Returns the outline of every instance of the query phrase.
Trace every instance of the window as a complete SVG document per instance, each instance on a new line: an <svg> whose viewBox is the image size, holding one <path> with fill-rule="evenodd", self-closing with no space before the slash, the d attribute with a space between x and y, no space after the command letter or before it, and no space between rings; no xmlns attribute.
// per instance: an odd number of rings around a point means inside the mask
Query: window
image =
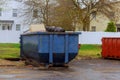
<svg viewBox="0 0 120 80"><path fill-rule="evenodd" d="M36 18L38 17L38 10L36 8L33 12L33 17Z"/></svg>
<svg viewBox="0 0 120 80"><path fill-rule="evenodd" d="M13 9L13 17L17 17L17 12L18 10L17 9Z"/></svg>
<svg viewBox="0 0 120 80"><path fill-rule="evenodd" d="M96 30L96 26L92 26L91 31L95 32Z"/></svg>
<svg viewBox="0 0 120 80"><path fill-rule="evenodd" d="M117 28L117 32L120 32L120 28Z"/></svg>
<svg viewBox="0 0 120 80"><path fill-rule="evenodd" d="M0 16L2 16L2 9L0 7Z"/></svg>
<svg viewBox="0 0 120 80"><path fill-rule="evenodd" d="M20 31L21 29L21 25L20 24L16 24L16 31Z"/></svg>
<svg viewBox="0 0 120 80"><path fill-rule="evenodd" d="M2 30L12 30L12 25L8 24L2 24Z"/></svg>
<svg viewBox="0 0 120 80"><path fill-rule="evenodd" d="M5 26L2 26L2 30L5 30Z"/></svg>
<svg viewBox="0 0 120 80"><path fill-rule="evenodd" d="M120 32L120 24L116 24L117 30L117 32Z"/></svg>

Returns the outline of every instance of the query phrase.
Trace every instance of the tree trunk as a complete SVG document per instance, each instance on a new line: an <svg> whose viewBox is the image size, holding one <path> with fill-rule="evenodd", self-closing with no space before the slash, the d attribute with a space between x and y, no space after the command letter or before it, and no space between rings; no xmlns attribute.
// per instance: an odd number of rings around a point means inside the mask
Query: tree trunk
<svg viewBox="0 0 120 80"><path fill-rule="evenodd" d="M90 16L88 16L83 22L83 31L90 31Z"/></svg>

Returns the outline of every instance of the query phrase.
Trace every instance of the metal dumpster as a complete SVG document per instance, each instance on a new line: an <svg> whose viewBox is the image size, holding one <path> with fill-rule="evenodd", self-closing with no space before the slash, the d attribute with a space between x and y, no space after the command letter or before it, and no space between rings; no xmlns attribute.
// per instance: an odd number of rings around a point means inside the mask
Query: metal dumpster
<svg viewBox="0 0 120 80"><path fill-rule="evenodd" d="M114 37L104 37L102 40L102 57L105 58L119 59L120 59L120 38Z"/></svg>
<svg viewBox="0 0 120 80"><path fill-rule="evenodd" d="M57 32L53 33L54 32L35 32L33 33L22 34L21 37L21 42L20 40L21 46L21 58L27 60L33 60L38 63L41 64L41 63L48 64L58 65L59 64L66 64L68 63L75 58L78 53L78 37L80 33L70 32L65 32L61 33Z"/></svg>

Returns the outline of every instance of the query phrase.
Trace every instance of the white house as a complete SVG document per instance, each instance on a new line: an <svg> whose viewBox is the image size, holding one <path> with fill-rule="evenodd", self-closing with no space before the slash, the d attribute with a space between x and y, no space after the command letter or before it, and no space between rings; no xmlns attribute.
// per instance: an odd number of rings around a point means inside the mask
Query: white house
<svg viewBox="0 0 120 80"><path fill-rule="evenodd" d="M23 2L22 4L21 0L9 0L7 1L6 1L4 5L0 6L1 7L0 12L0 43L18 43L19 41L20 34L22 34L24 29L30 26L26 24L24 24L24 18L20 13L20 9L23 9L24 7Z"/></svg>

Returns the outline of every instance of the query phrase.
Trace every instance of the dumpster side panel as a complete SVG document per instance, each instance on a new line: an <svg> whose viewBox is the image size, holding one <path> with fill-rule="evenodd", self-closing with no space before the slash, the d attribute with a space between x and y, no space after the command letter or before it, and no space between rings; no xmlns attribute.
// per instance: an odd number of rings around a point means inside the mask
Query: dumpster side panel
<svg viewBox="0 0 120 80"><path fill-rule="evenodd" d="M39 48L39 53L49 53L49 46L50 40L49 35L39 35L39 40L38 38L39 42L39 45L38 50Z"/></svg>
<svg viewBox="0 0 120 80"><path fill-rule="evenodd" d="M107 58L120 59L120 38L103 38L102 41L102 56L103 58Z"/></svg>
<svg viewBox="0 0 120 80"><path fill-rule="evenodd" d="M103 38L102 41L102 57L105 58L107 54L107 46L109 46L105 43L107 43L107 39Z"/></svg>
<svg viewBox="0 0 120 80"><path fill-rule="evenodd" d="M69 38L68 50L69 54L69 61L70 61L75 58L78 53L78 35L70 35Z"/></svg>
<svg viewBox="0 0 120 80"><path fill-rule="evenodd" d="M55 64L62 63L63 64L65 60L65 46L66 48L65 43L66 40L65 39L65 34L54 34L53 37L53 61Z"/></svg>
<svg viewBox="0 0 120 80"><path fill-rule="evenodd" d="M67 63L73 59L74 59L78 52L78 34L65 34L63 35L54 35L53 40L53 62L55 63L59 63L57 62L62 63Z"/></svg>
<svg viewBox="0 0 120 80"><path fill-rule="evenodd" d="M23 43L22 41L23 45L23 52L24 58L29 59L34 59L39 62L38 49L38 35L32 35L28 36L23 36L22 40L23 38Z"/></svg>
<svg viewBox="0 0 120 80"><path fill-rule="evenodd" d="M32 34L28 34L22 35L21 44L22 45L21 50L22 50L21 53L22 54L24 55L22 57L29 59L33 59L39 63L50 64L66 64L71 61L71 60L75 58L75 57L78 53L78 38L79 34L75 33L77 34L72 33L68 34L70 33L30 33Z"/></svg>
<svg viewBox="0 0 120 80"><path fill-rule="evenodd" d="M116 57L117 55L116 56L117 52L116 50L117 46L116 48L117 43L116 39L117 40L116 38L111 40L113 40L113 44L112 47L113 45L113 50L111 49L113 51L112 54L114 54L110 56Z"/></svg>
<svg viewBox="0 0 120 80"><path fill-rule="evenodd" d="M59 54L64 53L65 53L65 35L61 34L60 35L56 34L54 35L53 36L53 53L59 53L57 54L61 53Z"/></svg>
<svg viewBox="0 0 120 80"><path fill-rule="evenodd" d="M110 39L107 39L108 42L107 51L108 49L107 56L108 57L112 56L114 51L113 50L114 46L113 45L113 41L110 37ZM106 44L107 44L107 43L106 42Z"/></svg>
<svg viewBox="0 0 120 80"><path fill-rule="evenodd" d="M68 45L68 49L69 53L76 53L74 54L78 53L78 35L70 35L68 40L69 44Z"/></svg>
<svg viewBox="0 0 120 80"><path fill-rule="evenodd" d="M50 39L49 35L45 34L39 34L39 40L38 38L39 41L38 46L38 50L40 61L40 63L49 63L49 53L50 49L49 51L50 47Z"/></svg>
<svg viewBox="0 0 120 80"><path fill-rule="evenodd" d="M118 43L117 48L118 53L117 53L119 57L120 55L120 39L117 39L117 45Z"/></svg>

